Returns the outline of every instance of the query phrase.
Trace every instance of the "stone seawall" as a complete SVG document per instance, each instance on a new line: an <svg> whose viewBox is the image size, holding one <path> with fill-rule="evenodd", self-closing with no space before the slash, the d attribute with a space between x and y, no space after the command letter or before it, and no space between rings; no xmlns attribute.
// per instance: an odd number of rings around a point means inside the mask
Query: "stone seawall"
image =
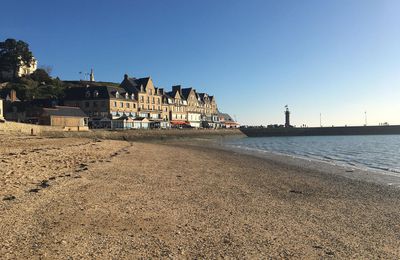
<svg viewBox="0 0 400 260"><path fill-rule="evenodd" d="M219 130L211 129L154 129L150 130L121 130L117 131L103 130L94 130L87 132L47 132L42 134L50 137L71 137L94 138L102 139L119 140L137 141L146 140L161 140L179 138L213 138L218 137L241 136L246 136L237 129L217 129Z"/></svg>
<svg viewBox="0 0 400 260"><path fill-rule="evenodd" d="M33 134L40 134L44 132L64 131L64 129L60 127L56 127L39 125L21 123L13 122L6 122L4 123L0 123L0 132L8 132L26 134L31 134L33 131Z"/></svg>
<svg viewBox="0 0 400 260"><path fill-rule="evenodd" d="M100 139L121 140L137 141L144 140L160 140L178 138L191 138L195 137L204 138L209 138L227 136L246 136L238 130L240 129L217 129L219 130L211 129L163 129L141 130L117 130L113 131L109 130L90 130L80 129L84 131L76 131L76 129L70 131L62 127L47 126L12 122L7 122L3 123L0 123L0 132L28 135L32 134L50 137L56 137L60 138L67 137L96 138Z"/></svg>
<svg viewBox="0 0 400 260"><path fill-rule="evenodd" d="M80 127L78 130L78 127L65 127L49 126L41 125L29 124L6 121L8 122L0 123L0 132L18 133L25 134L31 134L38 135L50 132L54 132L75 131L88 131L88 127Z"/></svg>

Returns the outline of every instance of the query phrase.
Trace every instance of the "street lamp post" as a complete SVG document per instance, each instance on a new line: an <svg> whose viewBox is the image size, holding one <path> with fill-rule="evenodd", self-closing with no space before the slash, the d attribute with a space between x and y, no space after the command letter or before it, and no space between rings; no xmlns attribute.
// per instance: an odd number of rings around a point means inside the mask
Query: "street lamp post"
<svg viewBox="0 0 400 260"><path fill-rule="evenodd" d="M322 127L322 114L320 112L320 127Z"/></svg>

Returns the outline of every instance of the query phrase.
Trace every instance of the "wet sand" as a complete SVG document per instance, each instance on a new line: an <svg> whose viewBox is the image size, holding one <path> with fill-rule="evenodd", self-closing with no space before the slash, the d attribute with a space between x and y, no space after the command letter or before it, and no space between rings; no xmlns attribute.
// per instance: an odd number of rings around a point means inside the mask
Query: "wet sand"
<svg viewBox="0 0 400 260"><path fill-rule="evenodd" d="M0 164L1 195L4 200L0 201L0 255L5 259L125 259L148 258L230 258L247 259L272 258L319 259L323 258L396 259L400 258L400 192L394 188L339 176L335 174L322 174L317 170L206 146L186 141L170 143L132 143L121 141L63 138L47 138L1 135Z"/></svg>

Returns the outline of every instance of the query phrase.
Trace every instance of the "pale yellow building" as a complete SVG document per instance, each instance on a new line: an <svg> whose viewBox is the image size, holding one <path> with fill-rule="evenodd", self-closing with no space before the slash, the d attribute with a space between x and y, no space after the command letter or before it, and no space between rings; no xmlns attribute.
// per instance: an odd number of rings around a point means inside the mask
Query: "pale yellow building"
<svg viewBox="0 0 400 260"><path fill-rule="evenodd" d="M31 63L30 66L29 66L20 60L20 64L17 67L15 73L16 74L13 77L13 71L0 71L0 77L4 80L10 80L14 78L14 77L22 77L26 75L30 75L31 74L37 70L37 65L38 63L36 59L34 58L33 58Z"/></svg>
<svg viewBox="0 0 400 260"><path fill-rule="evenodd" d="M33 58L31 63L30 66L28 66L21 61L17 71L17 76L20 77L31 74L37 70L37 64L38 64L36 59L34 58Z"/></svg>
<svg viewBox="0 0 400 260"><path fill-rule="evenodd" d="M4 100L0 99L0 120L4 120L4 113L3 115L4 112L4 108L3 101Z"/></svg>
<svg viewBox="0 0 400 260"><path fill-rule="evenodd" d="M120 86L126 91L137 94L138 98L138 106L139 104L138 110L140 114L143 114L143 117L148 117L154 119L159 119L162 117L160 116L162 109L162 94L159 89L155 87L151 78L150 77L135 79L137 78L130 78L126 74Z"/></svg>
<svg viewBox="0 0 400 260"><path fill-rule="evenodd" d="M181 90L183 98L186 100L187 104L186 110L187 114L187 120L192 127L196 128L200 128L202 125L202 119L201 108L200 104L201 104L195 89L193 88L184 88Z"/></svg>
<svg viewBox="0 0 400 260"><path fill-rule="evenodd" d="M172 87L172 91L167 93L170 116L169 115L171 126L177 125L175 126L186 125L188 124L187 117L187 102L183 97L182 90L181 86L177 85Z"/></svg>

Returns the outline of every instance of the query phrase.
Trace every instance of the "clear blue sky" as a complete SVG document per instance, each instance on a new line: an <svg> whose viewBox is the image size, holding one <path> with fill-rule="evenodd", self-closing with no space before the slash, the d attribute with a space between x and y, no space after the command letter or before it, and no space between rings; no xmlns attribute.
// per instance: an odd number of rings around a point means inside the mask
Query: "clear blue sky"
<svg viewBox="0 0 400 260"><path fill-rule="evenodd" d="M400 0L373 0L297 1L259 0L239 1L191 0L91 1L24 1L4 1L1 6L0 27L0 39L15 38L28 42L41 65L53 66L53 75L65 79L79 79L78 71L87 71L94 67L96 80L121 82L124 73L138 77L151 76L157 86L168 88L175 83L189 86L215 95L221 110L235 116L243 124L258 124L283 123L283 108L287 103L292 111L292 124L319 125L319 116L321 112L323 125L356 125L364 123L364 111L367 111L368 124L376 124L387 121L392 124L400 123Z"/></svg>

